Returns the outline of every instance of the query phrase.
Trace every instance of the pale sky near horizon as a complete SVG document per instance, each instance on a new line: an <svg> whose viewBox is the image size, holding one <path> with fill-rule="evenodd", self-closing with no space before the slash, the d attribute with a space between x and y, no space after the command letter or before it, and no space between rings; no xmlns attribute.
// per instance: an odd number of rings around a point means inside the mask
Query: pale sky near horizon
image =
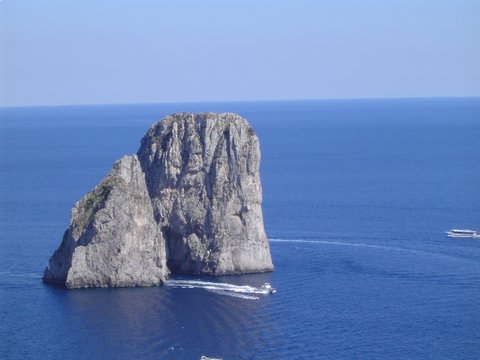
<svg viewBox="0 0 480 360"><path fill-rule="evenodd" d="M480 1L476 0L309 0L175 0L104 1L2 0L0 4L0 106L64 105L71 104L193 102L203 101L357 98L462 96L480 96Z"/></svg>

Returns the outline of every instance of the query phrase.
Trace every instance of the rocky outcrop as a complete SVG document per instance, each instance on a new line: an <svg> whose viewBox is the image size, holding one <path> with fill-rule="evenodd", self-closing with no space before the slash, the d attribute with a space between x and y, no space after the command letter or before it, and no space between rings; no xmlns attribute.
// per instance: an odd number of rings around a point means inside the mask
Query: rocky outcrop
<svg viewBox="0 0 480 360"><path fill-rule="evenodd" d="M65 284L68 288L97 287L149 286L165 283L167 272L165 254L165 243L153 216L153 210L146 186L143 172L136 156L126 156L117 162L108 176L97 186L77 203L72 210L70 225L59 248L51 258L44 274L44 281Z"/></svg>
<svg viewBox="0 0 480 360"><path fill-rule="evenodd" d="M250 125L238 115L205 113L197 115L183 113L169 116L151 127L143 139L138 153L146 178L147 185L154 209L156 219L167 243L168 268L174 273L191 274L232 274L273 270L268 243L264 230L261 205L262 196L259 175L260 152L258 139Z"/></svg>
<svg viewBox="0 0 480 360"><path fill-rule="evenodd" d="M258 139L250 125L239 115L206 113L201 114L181 113L168 116L151 127L143 138L137 155L127 156L118 161L109 175L96 187L76 204L73 210L70 225L59 248L51 258L44 275L45 281L63 284L70 288L117 286L143 286L163 284L169 271L178 274L238 274L273 270L268 242L264 231L261 204L262 197L259 173L260 153Z"/></svg>

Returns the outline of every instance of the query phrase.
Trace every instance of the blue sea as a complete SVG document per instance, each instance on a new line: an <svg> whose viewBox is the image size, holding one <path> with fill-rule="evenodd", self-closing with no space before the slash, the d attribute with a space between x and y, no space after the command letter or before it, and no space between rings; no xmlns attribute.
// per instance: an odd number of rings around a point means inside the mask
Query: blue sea
<svg viewBox="0 0 480 360"><path fill-rule="evenodd" d="M480 240L447 238L443 232L451 228L480 228L480 98L449 99L347 100L323 101L256 102L0 108L0 359L200 359L201 355L226 359L480 359ZM181 111L237 112L249 120L259 137L262 151L261 174L264 194L263 209L275 269L273 273L207 278L180 278L193 286L111 289L67 290L42 283L41 276L49 258L60 243L73 204L105 176L115 160L138 149L140 139L150 125L166 114ZM241 291L212 291L209 281L221 288L245 285L258 286L268 281L278 292L272 295L245 296Z"/></svg>

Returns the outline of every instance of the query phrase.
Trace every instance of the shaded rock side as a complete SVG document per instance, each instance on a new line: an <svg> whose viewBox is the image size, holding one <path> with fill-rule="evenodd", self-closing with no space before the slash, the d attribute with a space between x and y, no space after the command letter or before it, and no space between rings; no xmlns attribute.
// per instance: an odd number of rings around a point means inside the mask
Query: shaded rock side
<svg viewBox="0 0 480 360"><path fill-rule="evenodd" d="M259 174L260 151L258 139L250 125L238 115L227 113L220 114L210 113L195 114L181 113L166 117L152 126L142 140L141 146L137 154L143 169L156 220L166 242L167 265L173 274L234 274L269 271L273 270L268 241L264 229L261 205L262 192Z"/></svg>
<svg viewBox="0 0 480 360"><path fill-rule="evenodd" d="M61 284L69 288L145 286L164 284L168 273L165 261L165 242L154 219L152 206L145 183L144 175L137 157L133 155L124 157L114 164L113 168L104 180L78 202L72 210L70 225L64 235L61 245L51 258L44 274L44 281Z"/></svg>

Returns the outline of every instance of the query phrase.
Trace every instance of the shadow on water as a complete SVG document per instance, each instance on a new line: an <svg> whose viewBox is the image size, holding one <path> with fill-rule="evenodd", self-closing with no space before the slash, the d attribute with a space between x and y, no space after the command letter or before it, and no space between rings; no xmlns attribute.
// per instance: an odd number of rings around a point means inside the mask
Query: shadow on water
<svg viewBox="0 0 480 360"><path fill-rule="evenodd" d="M251 300L217 294L201 288L190 289L165 287L67 290L46 284L47 289L63 305L61 311L67 314L68 326L75 329L75 335L80 337L71 341L89 345L79 348L78 358L111 356L115 358L131 358L138 355L143 358L182 359L198 359L203 355L230 358L251 358L252 351L261 352L268 348L276 337L270 321L269 305L272 297L264 296L257 300ZM254 274L252 275L217 277L201 277L200 281L208 281L244 285L258 286L270 280L272 274ZM249 355L243 351L249 349Z"/></svg>

